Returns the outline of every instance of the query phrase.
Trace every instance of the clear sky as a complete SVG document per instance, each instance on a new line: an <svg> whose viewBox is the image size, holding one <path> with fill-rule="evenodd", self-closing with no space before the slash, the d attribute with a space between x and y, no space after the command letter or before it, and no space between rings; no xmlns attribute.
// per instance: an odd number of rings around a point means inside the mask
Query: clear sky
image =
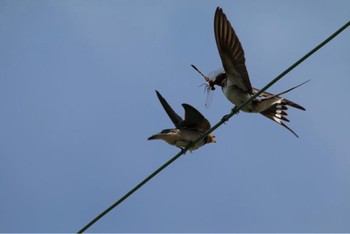
<svg viewBox="0 0 350 234"><path fill-rule="evenodd" d="M214 124L233 107L218 88L210 108L206 109L203 87L197 87L205 81L189 66L194 63L206 74L221 67L213 32L213 18L216 7L221 6L237 32L245 51L248 69L253 86L260 88L350 20L350 0L304 1L299 0L243 1L127 1L34 1L0 0L0 7L0 215L0 232L76 232L157 168L176 154L179 150L161 141L147 141L148 136L173 126L156 97L154 90L158 90L179 114L183 115L182 103L186 102L196 107ZM208 145L179 159L88 230L92 232L350 232L350 172L349 107L350 95L347 88L350 84L350 27L340 35L268 90L277 93L311 78L311 82L284 96L307 108L306 112L289 109L290 127L300 135L299 140L285 129L260 115L241 113L215 131L217 143Z"/></svg>

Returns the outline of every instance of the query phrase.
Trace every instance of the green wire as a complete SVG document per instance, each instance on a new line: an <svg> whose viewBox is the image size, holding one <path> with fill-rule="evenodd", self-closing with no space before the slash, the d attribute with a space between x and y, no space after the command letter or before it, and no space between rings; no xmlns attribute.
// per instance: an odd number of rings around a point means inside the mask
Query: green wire
<svg viewBox="0 0 350 234"><path fill-rule="evenodd" d="M317 46L296 62L288 68L278 76L270 82L263 88L244 103L231 111L227 116L216 124L210 129L205 132L193 142L184 149L182 150L147 177L128 192L113 204L96 217L86 225L82 229L77 232L82 233L85 231L100 219L121 203L145 184L164 169L177 159L184 154L193 146L204 139L205 137L227 121L234 115L238 113L240 109L241 109L266 90L278 81L284 76L296 67L313 54L318 50L325 45L339 34L344 30L350 25L350 21L349 21L329 37Z"/></svg>

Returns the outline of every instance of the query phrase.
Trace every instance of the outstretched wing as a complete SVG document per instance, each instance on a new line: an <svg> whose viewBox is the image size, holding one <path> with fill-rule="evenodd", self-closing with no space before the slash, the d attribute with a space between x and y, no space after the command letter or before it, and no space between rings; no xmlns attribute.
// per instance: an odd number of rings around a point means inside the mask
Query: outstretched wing
<svg viewBox="0 0 350 234"><path fill-rule="evenodd" d="M167 102L156 89L156 93L158 98L164 109L173 123L177 127L179 126L180 122L184 121L183 120L171 107Z"/></svg>
<svg viewBox="0 0 350 234"><path fill-rule="evenodd" d="M180 124L181 127L193 129L203 132L211 128L209 121L196 109L190 105L185 103L182 105L185 111L185 119Z"/></svg>
<svg viewBox="0 0 350 234"><path fill-rule="evenodd" d="M223 66L228 78L229 85L235 85L241 88L243 91L251 93L252 91L252 87L250 82L248 73L245 65L245 61L244 52L240 42L235 32L223 11L220 7L217 7L215 14L214 21L214 30L216 42Z"/></svg>

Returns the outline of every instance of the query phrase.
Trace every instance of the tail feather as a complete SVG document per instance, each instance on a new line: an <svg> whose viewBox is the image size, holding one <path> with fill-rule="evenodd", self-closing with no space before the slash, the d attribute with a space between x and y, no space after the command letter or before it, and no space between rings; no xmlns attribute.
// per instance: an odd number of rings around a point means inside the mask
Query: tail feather
<svg viewBox="0 0 350 234"><path fill-rule="evenodd" d="M291 121L284 116L282 115L280 116L275 116L278 118L284 121L289 122Z"/></svg>
<svg viewBox="0 0 350 234"><path fill-rule="evenodd" d="M287 99L280 97L280 95L285 94L301 86L310 81L311 80L308 80L304 82L287 90L284 91L277 94L272 94L267 92L263 92L260 97L263 97L262 102L267 101L268 104L269 100L273 102L274 104L269 107L265 110L261 112L260 113L266 117L277 123L281 125L287 129L291 132L297 137L298 137L298 135L282 121L289 122L291 122L285 117L289 114L287 114L288 106L290 106L305 111L306 109L298 104L295 103ZM253 93L255 93L259 91L258 89L254 88L253 89Z"/></svg>
<svg viewBox="0 0 350 234"><path fill-rule="evenodd" d="M284 100L286 103L288 105L301 110L305 111L306 109L303 107L287 99L284 99Z"/></svg>
<svg viewBox="0 0 350 234"><path fill-rule="evenodd" d="M287 90L281 92L277 94L271 96L268 98L272 98L277 97L283 94L285 94L301 86L310 81L310 79L306 81Z"/></svg>
<svg viewBox="0 0 350 234"><path fill-rule="evenodd" d="M268 118L284 127L294 134L297 137L299 137L295 132L284 123L281 121L291 122L285 117L288 115L286 111L284 111L288 109L286 105L288 105L290 104L283 99L281 99L280 103L277 103L273 105L268 109L260 113L263 115Z"/></svg>
<svg viewBox="0 0 350 234"><path fill-rule="evenodd" d="M156 134L157 135L153 135L148 138L148 140L160 139L158 138L160 137Z"/></svg>
<svg viewBox="0 0 350 234"><path fill-rule="evenodd" d="M287 112L283 111L277 111L277 113L283 115L283 116L287 116L289 114Z"/></svg>
<svg viewBox="0 0 350 234"><path fill-rule="evenodd" d="M311 80L308 80L304 82L287 90L284 91L277 94L273 94L265 91L261 95L265 100L277 98L281 98L282 100L282 97L279 97L283 94L285 94L301 86L310 81ZM283 98L283 100L285 103L285 104L298 109L303 110L305 111L306 109L298 104L295 103L287 99ZM253 93L255 93L259 91L259 89L255 88L253 88Z"/></svg>
<svg viewBox="0 0 350 234"><path fill-rule="evenodd" d="M173 136L176 135L178 130L176 129L165 129L163 130L159 133L153 135L148 138L148 140L160 139L165 140L169 139Z"/></svg>

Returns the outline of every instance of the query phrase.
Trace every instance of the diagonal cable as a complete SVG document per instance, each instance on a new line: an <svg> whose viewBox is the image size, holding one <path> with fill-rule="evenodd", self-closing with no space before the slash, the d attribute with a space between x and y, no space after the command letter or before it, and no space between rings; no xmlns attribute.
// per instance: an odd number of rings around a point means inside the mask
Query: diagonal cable
<svg viewBox="0 0 350 234"><path fill-rule="evenodd" d="M350 20L345 25L340 28L334 33L321 43L292 65L270 82L263 88L255 94L247 101L236 108L232 109L231 113L227 115L211 128L205 132L193 142L186 147L169 160L147 177L138 184L113 204L96 217L86 225L82 229L77 232L82 233L85 231L100 219L121 203L140 188L155 176L172 163L177 159L188 151L191 147L195 145L202 140L209 134L219 127L224 123L229 120L232 116L238 113L240 109L241 109L278 81L284 76L300 64L305 60L330 41L343 31L350 25Z"/></svg>

